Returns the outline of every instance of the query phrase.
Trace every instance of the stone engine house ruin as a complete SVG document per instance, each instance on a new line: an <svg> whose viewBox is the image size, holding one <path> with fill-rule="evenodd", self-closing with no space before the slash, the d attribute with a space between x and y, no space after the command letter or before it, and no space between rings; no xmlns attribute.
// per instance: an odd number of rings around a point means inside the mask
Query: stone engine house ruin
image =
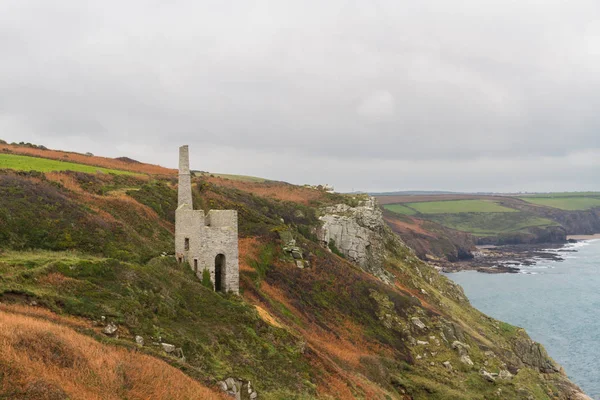
<svg viewBox="0 0 600 400"><path fill-rule="evenodd" d="M211 210L207 214L202 210L194 210L192 198L191 177L189 166L189 150L187 145L179 148L179 168L178 207L176 211L175 236L175 250L177 259L180 263L187 262L193 270L198 278L202 279L204 268L209 271L212 283L215 291L239 293L238 229L238 221L237 210Z"/></svg>

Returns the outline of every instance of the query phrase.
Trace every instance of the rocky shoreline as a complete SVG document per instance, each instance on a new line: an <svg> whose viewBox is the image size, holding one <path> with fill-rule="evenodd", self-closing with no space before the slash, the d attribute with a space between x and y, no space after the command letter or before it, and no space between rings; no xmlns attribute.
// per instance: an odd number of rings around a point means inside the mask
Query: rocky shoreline
<svg viewBox="0 0 600 400"><path fill-rule="evenodd" d="M563 254L571 252L575 252L576 250L565 248L565 245L578 242L578 240L571 239L565 243L535 244L506 245L500 246L478 246L476 250L472 252L474 257L469 260L463 260L456 262L434 262L437 268L443 272L447 273L471 270L486 273L518 273L521 271L520 267L534 265L541 260L564 261Z"/></svg>

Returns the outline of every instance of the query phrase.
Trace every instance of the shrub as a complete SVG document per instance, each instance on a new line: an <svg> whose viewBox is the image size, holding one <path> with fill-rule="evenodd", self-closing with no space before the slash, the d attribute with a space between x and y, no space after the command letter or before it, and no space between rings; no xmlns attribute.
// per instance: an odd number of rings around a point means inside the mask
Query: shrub
<svg viewBox="0 0 600 400"><path fill-rule="evenodd" d="M343 253L338 249L335 243L335 240L331 238L329 241L328 246L329 248L332 252L333 253L343 258L345 257Z"/></svg>
<svg viewBox="0 0 600 400"><path fill-rule="evenodd" d="M203 270L202 277L202 285L212 290L213 288L213 284L211 280L210 273L208 270L209 269L204 268Z"/></svg>

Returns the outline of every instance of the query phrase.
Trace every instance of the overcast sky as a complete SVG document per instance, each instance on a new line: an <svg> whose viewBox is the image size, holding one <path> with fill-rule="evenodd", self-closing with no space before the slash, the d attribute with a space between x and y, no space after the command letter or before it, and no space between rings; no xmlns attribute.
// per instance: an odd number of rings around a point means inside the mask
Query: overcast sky
<svg viewBox="0 0 600 400"><path fill-rule="evenodd" d="M330 183L339 191L362 190L374 191L420 189L483 191L526 191L600 190L600 3L596 0L477 0L263 1L191 0L165 1L1 0L0 5L0 139L39 143L53 148L86 152L112 157L123 156L171 167L177 166L177 146L189 143L193 169L260 176L297 183Z"/></svg>

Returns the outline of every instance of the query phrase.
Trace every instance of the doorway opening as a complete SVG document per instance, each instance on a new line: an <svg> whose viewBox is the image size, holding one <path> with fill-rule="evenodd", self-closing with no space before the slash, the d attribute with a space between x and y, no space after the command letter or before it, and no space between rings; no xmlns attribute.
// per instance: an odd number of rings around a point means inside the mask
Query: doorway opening
<svg viewBox="0 0 600 400"><path fill-rule="evenodd" d="M219 253L215 258L215 291L220 292L224 292L225 290L226 264L225 266L225 255Z"/></svg>

